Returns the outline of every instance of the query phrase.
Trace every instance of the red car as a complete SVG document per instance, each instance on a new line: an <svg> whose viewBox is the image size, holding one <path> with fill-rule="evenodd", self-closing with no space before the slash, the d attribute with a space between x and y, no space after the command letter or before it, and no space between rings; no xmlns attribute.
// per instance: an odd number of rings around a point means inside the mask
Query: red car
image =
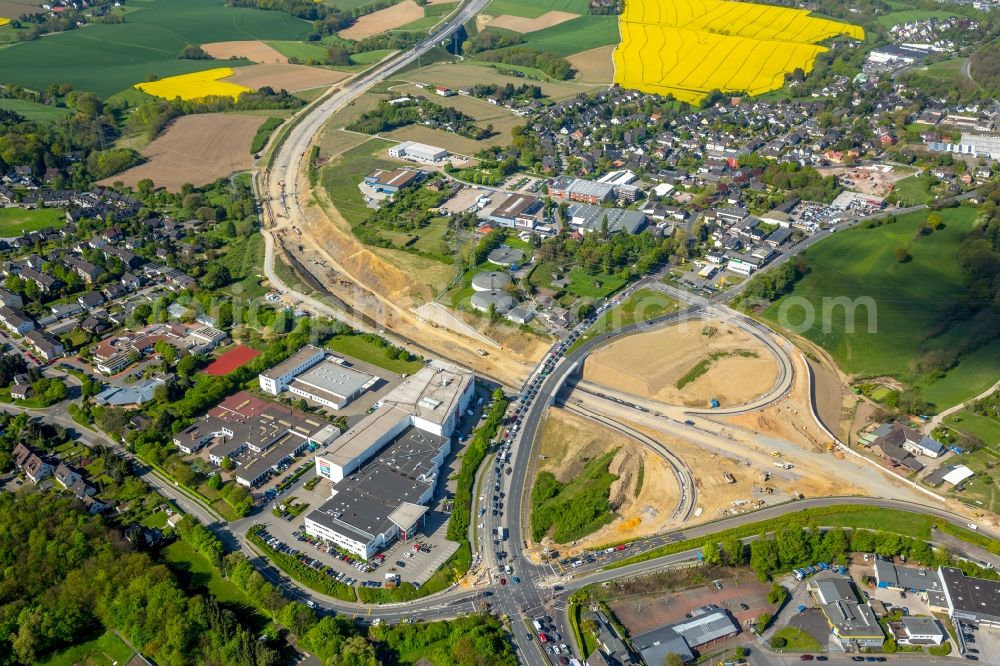
<svg viewBox="0 0 1000 666"><path fill-rule="evenodd" d="M506 585L506 578L501 578L500 581L501 586Z"/></svg>
<svg viewBox="0 0 1000 666"><path fill-rule="evenodd" d="M625 544L621 544L615 547L616 552L617 551L621 551L625 550L627 546Z"/></svg>
<svg viewBox="0 0 1000 666"><path fill-rule="evenodd" d="M538 634L540 642L544 644L548 641L548 639L547 635L543 632L539 632L539 634Z"/></svg>

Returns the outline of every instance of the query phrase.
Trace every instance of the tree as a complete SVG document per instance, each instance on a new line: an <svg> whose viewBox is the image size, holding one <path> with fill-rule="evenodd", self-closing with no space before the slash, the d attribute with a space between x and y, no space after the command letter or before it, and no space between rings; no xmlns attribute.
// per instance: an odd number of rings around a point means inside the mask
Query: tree
<svg viewBox="0 0 1000 666"><path fill-rule="evenodd" d="M780 636L774 636L770 642L772 648L778 649L783 648L787 645L787 641L784 637Z"/></svg>
<svg viewBox="0 0 1000 666"><path fill-rule="evenodd" d="M682 656L676 653L667 653L664 658L664 666L684 666L684 660Z"/></svg>
<svg viewBox="0 0 1000 666"><path fill-rule="evenodd" d="M722 557L720 551L719 544L716 542L709 542L702 547L703 562L707 565L717 565L722 564Z"/></svg>
<svg viewBox="0 0 1000 666"><path fill-rule="evenodd" d="M903 247L899 247L894 251L894 255L898 263L904 263L910 260L911 256L907 248Z"/></svg>

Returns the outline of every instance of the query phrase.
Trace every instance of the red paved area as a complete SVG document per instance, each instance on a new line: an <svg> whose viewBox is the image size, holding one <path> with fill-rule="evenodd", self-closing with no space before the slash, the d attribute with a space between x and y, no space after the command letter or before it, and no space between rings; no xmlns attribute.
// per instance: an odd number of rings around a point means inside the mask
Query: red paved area
<svg viewBox="0 0 1000 666"><path fill-rule="evenodd" d="M214 360L205 370L206 374L218 376L225 375L240 367L260 355L261 351L242 345L237 345Z"/></svg>

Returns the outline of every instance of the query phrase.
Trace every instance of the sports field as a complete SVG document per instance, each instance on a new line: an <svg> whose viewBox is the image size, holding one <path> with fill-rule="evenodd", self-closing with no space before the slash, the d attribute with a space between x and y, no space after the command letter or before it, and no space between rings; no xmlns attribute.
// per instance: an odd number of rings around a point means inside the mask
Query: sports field
<svg viewBox="0 0 1000 666"><path fill-rule="evenodd" d="M65 213L61 209L53 208L30 209L14 208L0 208L0 238L16 237L28 232L46 228L61 228L66 224Z"/></svg>
<svg viewBox="0 0 1000 666"><path fill-rule="evenodd" d="M177 57L184 45L254 39L294 40L303 38L310 31L310 24L282 12L226 7L223 0L130 0L126 24L92 24L83 29L53 34L42 39L13 45L0 52L0 80L42 90L49 84L68 83L78 90L88 90L105 97L147 80L153 75L160 78L218 67L218 63L208 60L182 60Z"/></svg>
<svg viewBox="0 0 1000 666"><path fill-rule="evenodd" d="M864 30L857 26L812 16L805 10L723 0L676 0L669 2L654 0L627 0L621 19L621 44L615 53L616 82L625 87L658 94L671 94L684 101L696 104L712 90L760 94L782 87L786 73L798 68L810 71L817 55L827 49L815 44L843 33L860 40L864 38Z"/></svg>
<svg viewBox="0 0 1000 666"><path fill-rule="evenodd" d="M952 304L964 294L964 283L956 258L957 248L977 217L976 208L964 207L941 209L944 228L927 236L917 236L918 229L926 222L926 210L899 216L898 222L873 229L857 229L832 235L808 250L806 257L810 270L797 284L791 294L773 304L764 314L767 319L800 333L831 353L844 372L861 376L889 375L919 389L922 396L940 410L976 395L1000 377L1000 338L959 360L957 366L940 375L919 373L918 366L925 354L958 349L971 332L971 322L964 320L949 321ZM858 307L850 306L851 317L843 306L833 306L837 298L870 299L871 313L861 300ZM894 256L895 249L906 246L912 259L901 264ZM806 307L815 315L811 325L805 326ZM824 317L824 301L830 315ZM869 319L875 331L869 331Z"/></svg>

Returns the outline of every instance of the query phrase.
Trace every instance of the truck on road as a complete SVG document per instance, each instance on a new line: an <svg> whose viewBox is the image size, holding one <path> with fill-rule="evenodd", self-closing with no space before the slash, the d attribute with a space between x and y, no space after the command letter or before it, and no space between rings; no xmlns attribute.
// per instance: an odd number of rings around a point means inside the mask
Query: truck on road
<svg viewBox="0 0 1000 666"><path fill-rule="evenodd" d="M508 531L506 527L500 527L498 531L498 537L500 541L505 541L508 535Z"/></svg>

